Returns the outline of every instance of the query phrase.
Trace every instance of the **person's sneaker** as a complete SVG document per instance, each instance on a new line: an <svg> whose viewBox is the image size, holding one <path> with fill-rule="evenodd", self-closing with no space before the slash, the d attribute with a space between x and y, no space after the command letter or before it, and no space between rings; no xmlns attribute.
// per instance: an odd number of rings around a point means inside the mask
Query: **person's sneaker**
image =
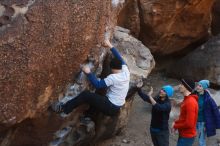
<svg viewBox="0 0 220 146"><path fill-rule="evenodd" d="M52 110L58 113L64 112L63 111L63 105L65 105L61 102L56 102L51 105Z"/></svg>

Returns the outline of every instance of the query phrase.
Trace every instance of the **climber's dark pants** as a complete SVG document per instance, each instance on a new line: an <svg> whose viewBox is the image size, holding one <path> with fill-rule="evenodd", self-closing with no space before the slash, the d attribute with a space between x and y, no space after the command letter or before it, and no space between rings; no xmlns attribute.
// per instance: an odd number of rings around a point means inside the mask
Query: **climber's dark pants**
<svg viewBox="0 0 220 146"><path fill-rule="evenodd" d="M98 94L89 92L90 91L83 91L83 92L78 95L78 96L73 99L69 101L64 105L63 106L64 113L68 114L69 113L75 108L80 105L86 103L93 107L97 110L105 114L106 115L113 116L117 114L119 111L120 109L121 108L111 103L106 96L102 96Z"/></svg>

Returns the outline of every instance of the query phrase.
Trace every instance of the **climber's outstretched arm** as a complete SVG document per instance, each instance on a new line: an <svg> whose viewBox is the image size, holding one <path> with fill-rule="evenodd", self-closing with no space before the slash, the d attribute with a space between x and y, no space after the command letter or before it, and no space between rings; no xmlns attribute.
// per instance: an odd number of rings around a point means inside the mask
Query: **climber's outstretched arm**
<svg viewBox="0 0 220 146"><path fill-rule="evenodd" d="M124 60L116 48L114 48L114 47L110 42L109 40L105 40L105 45L110 48L111 51L115 58L116 58L122 62L122 65L126 65L125 61Z"/></svg>
<svg viewBox="0 0 220 146"><path fill-rule="evenodd" d="M96 76L94 75L96 74L91 73L91 71L89 67L89 66L86 65L82 67L82 70L87 76L92 85L97 89L104 88L108 87L107 86L104 80L102 79L103 80L98 80Z"/></svg>

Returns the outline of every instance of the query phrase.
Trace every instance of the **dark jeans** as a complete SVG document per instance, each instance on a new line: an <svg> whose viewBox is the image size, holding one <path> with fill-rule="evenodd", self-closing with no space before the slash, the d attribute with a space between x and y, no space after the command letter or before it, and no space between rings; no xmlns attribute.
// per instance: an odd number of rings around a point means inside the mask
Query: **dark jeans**
<svg viewBox="0 0 220 146"><path fill-rule="evenodd" d="M102 96L98 94L89 92L90 91L83 91L83 92L78 95L78 96L73 99L69 101L64 105L63 106L64 113L68 114L68 113L72 112L73 109L80 105L85 103L89 104L92 108L94 108L99 111L106 115L110 116L114 116L115 115L119 112L120 109L121 108L111 103L106 96Z"/></svg>
<svg viewBox="0 0 220 146"><path fill-rule="evenodd" d="M169 130L162 130L164 131L156 132L151 132L153 131L150 132L151 134L152 141L154 145L155 146L169 146Z"/></svg>
<svg viewBox="0 0 220 146"><path fill-rule="evenodd" d="M194 138L195 140L194 136L193 138L187 138L179 137L178 139L177 146L192 146L194 142Z"/></svg>

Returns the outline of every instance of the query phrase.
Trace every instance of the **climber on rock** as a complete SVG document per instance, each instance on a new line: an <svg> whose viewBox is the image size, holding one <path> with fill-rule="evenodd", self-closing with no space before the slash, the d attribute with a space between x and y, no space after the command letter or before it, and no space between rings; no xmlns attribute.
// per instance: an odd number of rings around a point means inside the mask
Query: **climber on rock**
<svg viewBox="0 0 220 146"><path fill-rule="evenodd" d="M152 96L153 92L153 88L151 86L151 89L149 93L147 94L143 93L141 89L142 85L143 87L143 82L138 82L137 86L138 90L138 95L145 101L151 104L152 104L152 108L151 115L152 115L150 127L150 132L153 144L155 145L153 146L169 146L169 127L168 123L169 119L169 115L171 110L171 105L169 97L173 96L173 94L174 90L172 86L168 85L162 87L159 93L159 95L154 98Z"/></svg>
<svg viewBox="0 0 220 146"><path fill-rule="evenodd" d="M65 112L63 113L68 114L71 112L78 106L85 103L89 104L92 107L99 111L100 111L106 115L113 116L117 114L122 106L125 104L125 99L127 95L129 88L130 77L130 73L127 66L125 62L116 48L115 49L108 39L105 42L106 46L110 49L114 57L110 62L111 74L109 75L105 78L101 80L98 80L96 76L93 74L88 66L84 66L83 65L82 70L87 76L92 85L97 89L104 88L108 88L107 92L105 96L102 96L96 93L93 93L89 91L84 91L81 93L76 97L64 104L60 103L54 104L51 108L56 112Z"/></svg>

